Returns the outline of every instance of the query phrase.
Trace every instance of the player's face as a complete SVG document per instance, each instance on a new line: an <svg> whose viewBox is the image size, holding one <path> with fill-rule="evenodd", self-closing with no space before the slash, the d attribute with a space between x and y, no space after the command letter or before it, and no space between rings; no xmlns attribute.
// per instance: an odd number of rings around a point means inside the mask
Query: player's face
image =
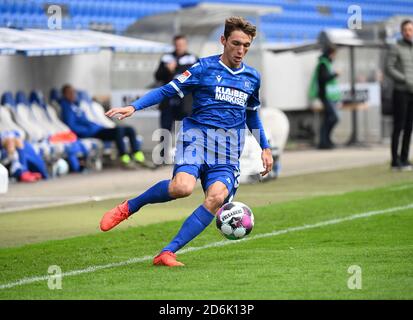
<svg viewBox="0 0 413 320"><path fill-rule="evenodd" d="M411 41L413 37L413 25L412 23L408 23L403 27L402 34L403 38Z"/></svg>
<svg viewBox="0 0 413 320"><path fill-rule="evenodd" d="M69 87L65 90L64 95L64 96L68 101L72 102L75 102L76 100L76 92L73 87Z"/></svg>
<svg viewBox="0 0 413 320"><path fill-rule="evenodd" d="M241 64L243 59L247 53L251 45L252 41L252 37L246 34L240 30L234 30L227 39L221 35L221 42L224 47L224 51L222 57L223 62L232 68L238 68Z"/></svg>
<svg viewBox="0 0 413 320"><path fill-rule="evenodd" d="M180 38L176 40L174 44L175 45L175 49L177 56L181 56L185 54L187 50L188 45L187 44L187 40L184 38Z"/></svg>

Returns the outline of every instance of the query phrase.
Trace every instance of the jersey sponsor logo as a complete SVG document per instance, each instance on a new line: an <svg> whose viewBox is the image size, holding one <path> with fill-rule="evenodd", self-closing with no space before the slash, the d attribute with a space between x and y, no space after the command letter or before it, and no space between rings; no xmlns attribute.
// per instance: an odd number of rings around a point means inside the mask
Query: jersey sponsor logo
<svg viewBox="0 0 413 320"><path fill-rule="evenodd" d="M245 106L249 95L243 92L232 88L228 88L219 86L216 86L215 93L215 98L216 100L225 101L232 104L243 106Z"/></svg>
<svg viewBox="0 0 413 320"><path fill-rule="evenodd" d="M217 75L216 78L218 82L220 82L222 78L222 76L221 75Z"/></svg>
<svg viewBox="0 0 413 320"><path fill-rule="evenodd" d="M184 83L192 74L187 70L186 71L181 74L181 75L177 77L177 79L180 83Z"/></svg>

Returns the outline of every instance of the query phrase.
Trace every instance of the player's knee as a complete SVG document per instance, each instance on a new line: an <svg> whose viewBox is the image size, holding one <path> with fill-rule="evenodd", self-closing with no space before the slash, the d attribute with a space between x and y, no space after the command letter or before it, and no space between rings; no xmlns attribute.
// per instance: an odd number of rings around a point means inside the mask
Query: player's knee
<svg viewBox="0 0 413 320"><path fill-rule="evenodd" d="M192 194L193 190L193 187L189 185L177 183L172 183L169 191L171 196L175 198L180 198L187 197Z"/></svg>
<svg viewBox="0 0 413 320"><path fill-rule="evenodd" d="M225 200L225 196L221 193L215 193L217 194L212 194L208 195L204 202L204 205L210 212L215 214L217 210L221 207Z"/></svg>

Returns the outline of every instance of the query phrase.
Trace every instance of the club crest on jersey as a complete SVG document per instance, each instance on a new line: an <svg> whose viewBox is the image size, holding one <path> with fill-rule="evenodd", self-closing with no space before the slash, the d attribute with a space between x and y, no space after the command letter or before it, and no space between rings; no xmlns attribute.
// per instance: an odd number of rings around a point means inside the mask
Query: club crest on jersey
<svg viewBox="0 0 413 320"><path fill-rule="evenodd" d="M215 91L215 98L216 100L225 101L232 104L243 106L245 106L249 95L243 92L232 88L228 88L220 86L216 86Z"/></svg>
<svg viewBox="0 0 413 320"><path fill-rule="evenodd" d="M181 75L177 77L177 79L180 83L184 83L192 74L191 75L190 71L186 70L186 71L181 74Z"/></svg>
<svg viewBox="0 0 413 320"><path fill-rule="evenodd" d="M247 80L244 82L244 86L246 89L250 89L251 87L251 82Z"/></svg>

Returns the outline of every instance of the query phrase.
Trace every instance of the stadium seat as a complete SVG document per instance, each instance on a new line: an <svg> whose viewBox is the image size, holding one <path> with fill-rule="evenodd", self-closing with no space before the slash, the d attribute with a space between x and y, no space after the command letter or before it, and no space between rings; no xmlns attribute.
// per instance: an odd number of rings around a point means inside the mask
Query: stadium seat
<svg viewBox="0 0 413 320"><path fill-rule="evenodd" d="M18 132L20 137L22 137L22 139L25 139L26 135L25 131L19 126L13 120L11 112L2 102L2 105L0 105L0 126L1 130L6 130ZM10 102L10 99L7 103L6 101L5 104L10 104L10 103L14 104L14 102Z"/></svg>
<svg viewBox="0 0 413 320"><path fill-rule="evenodd" d="M59 102L60 97L60 93L58 89L54 88L52 88L49 93L49 102L52 107L53 107L56 113L59 118L61 117L61 108Z"/></svg>
<svg viewBox="0 0 413 320"><path fill-rule="evenodd" d="M38 92L32 91L29 98L29 102L31 110L32 111L37 122L41 124L47 131L50 134L55 134L61 131L59 127L55 126L47 112L46 106L43 106L43 102Z"/></svg>
<svg viewBox="0 0 413 320"><path fill-rule="evenodd" d="M12 110L14 113L15 118L17 123L25 130L28 135L29 140L33 142L37 142L47 138L47 135L43 128L39 127L34 120L28 106L28 101L26 95L22 91L18 91L16 95L16 103Z"/></svg>
<svg viewBox="0 0 413 320"><path fill-rule="evenodd" d="M2 94L1 103L2 106L0 108L2 123L6 125L5 128L9 128L19 132L22 138L28 139L26 127L17 121L16 112L16 103L11 92L6 92ZM50 162L53 161L54 152L52 147L51 149L46 140L36 141L32 143L33 149L46 160Z"/></svg>
<svg viewBox="0 0 413 320"><path fill-rule="evenodd" d="M97 102L92 100L86 91L82 91L78 91L79 100L79 104L83 111L85 112L88 119L105 127L106 128L113 128L117 125L105 115L104 107Z"/></svg>
<svg viewBox="0 0 413 320"><path fill-rule="evenodd" d="M32 110L36 117L37 121L41 122L43 126L47 127L51 135L55 135L60 133L69 132L70 128L68 127L58 118L54 109L46 104L42 95L41 92L32 91L30 95L30 101ZM73 157L85 158L88 163L94 164L101 161L101 156L103 145L101 141L97 139L80 139L71 143L63 143L64 153L64 157L67 158L73 170L75 160ZM93 168L97 168L99 167L93 164Z"/></svg>

